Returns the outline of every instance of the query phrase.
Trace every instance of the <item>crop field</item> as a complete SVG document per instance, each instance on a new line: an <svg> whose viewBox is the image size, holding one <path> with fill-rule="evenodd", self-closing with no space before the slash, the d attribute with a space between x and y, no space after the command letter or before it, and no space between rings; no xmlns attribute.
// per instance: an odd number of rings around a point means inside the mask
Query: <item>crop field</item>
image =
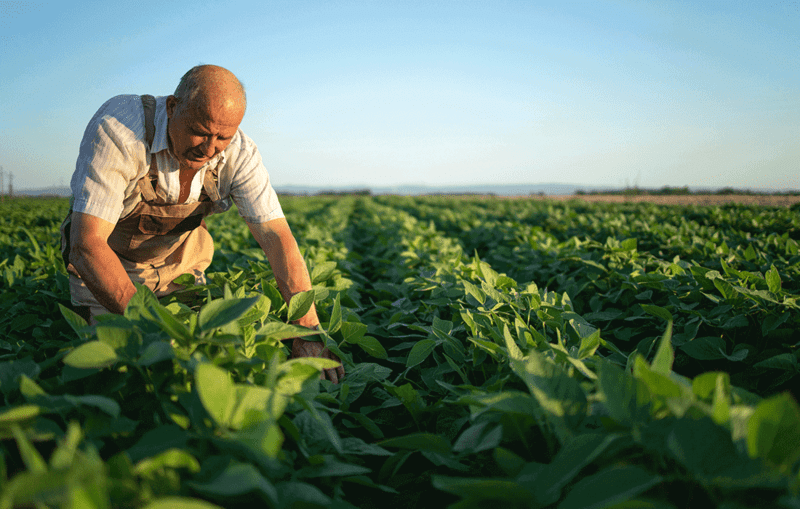
<svg viewBox="0 0 800 509"><path fill-rule="evenodd" d="M123 316L109 316L91 328L69 308L68 281L59 251L58 227L68 208L67 200L14 199L0 205L0 507L163 508L262 507L406 508L481 507L573 509L800 508L800 408L797 403L800 335L800 214L795 208L732 204L667 206L641 202L606 203L570 200L374 196L286 197L281 202L309 267L315 289L283 303L266 259L235 210L207 220L217 248L206 286L191 286L160 300L141 287ZM347 374L338 386L317 377L330 360L288 358L282 339L317 333L289 324L315 301L324 331L316 336L343 359Z"/></svg>

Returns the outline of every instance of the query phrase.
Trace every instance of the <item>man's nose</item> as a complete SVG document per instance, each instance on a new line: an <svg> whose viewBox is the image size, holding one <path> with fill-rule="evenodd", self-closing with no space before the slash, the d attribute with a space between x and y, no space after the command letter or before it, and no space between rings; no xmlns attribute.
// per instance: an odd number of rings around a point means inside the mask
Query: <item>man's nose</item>
<svg viewBox="0 0 800 509"><path fill-rule="evenodd" d="M202 145L202 149L205 156L210 158L217 154L217 146L218 142L215 137L207 137Z"/></svg>

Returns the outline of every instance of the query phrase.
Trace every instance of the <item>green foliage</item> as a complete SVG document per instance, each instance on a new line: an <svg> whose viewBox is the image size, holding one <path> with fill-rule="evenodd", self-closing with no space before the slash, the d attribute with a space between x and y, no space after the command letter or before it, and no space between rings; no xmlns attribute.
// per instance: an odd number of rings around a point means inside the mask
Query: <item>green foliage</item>
<svg viewBox="0 0 800 509"><path fill-rule="evenodd" d="M790 210L743 207L658 207L654 205L379 196L283 197L283 206L308 265L314 289L284 302L262 251L234 211L208 218L217 249L205 286L183 277L185 288L161 300L141 286L123 316L107 316L92 327L70 309L67 276L58 251L58 228L67 201L15 200L0 206L0 507L31 506L185 508L236 507L484 507L494 502L520 508L751 507L799 507L800 409L796 403L799 281L798 216ZM288 339L298 337L320 340L341 357L348 373L337 386L318 377L335 362L322 359L289 359ZM319 332L292 324L314 304L322 323Z"/></svg>

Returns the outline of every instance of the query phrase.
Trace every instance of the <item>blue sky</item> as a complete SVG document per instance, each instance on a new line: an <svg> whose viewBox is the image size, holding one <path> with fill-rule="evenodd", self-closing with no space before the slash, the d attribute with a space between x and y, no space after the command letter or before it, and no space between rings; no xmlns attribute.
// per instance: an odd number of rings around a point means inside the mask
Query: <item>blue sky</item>
<svg viewBox="0 0 800 509"><path fill-rule="evenodd" d="M105 100L121 93L171 94L183 72L200 63L223 65L238 75L248 91L248 110L241 127L259 145L274 186L379 187L404 184L571 183L583 185L656 187L669 186L800 189L800 2L676 1L655 2L421 1L258 1L250 2L46 2L0 1L0 164L18 189L68 184L86 123Z"/></svg>

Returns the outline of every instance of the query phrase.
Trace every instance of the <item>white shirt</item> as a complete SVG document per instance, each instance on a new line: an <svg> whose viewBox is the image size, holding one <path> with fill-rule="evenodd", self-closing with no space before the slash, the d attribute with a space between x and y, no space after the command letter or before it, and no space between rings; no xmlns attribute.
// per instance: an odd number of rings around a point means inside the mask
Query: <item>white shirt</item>
<svg viewBox="0 0 800 509"><path fill-rule="evenodd" d="M169 149L167 134L166 96L156 98L154 141L148 152L146 147L143 109L140 95L120 95L110 99L95 114L85 130L71 184L74 211L89 214L113 223L125 216L142 200L136 183L149 172L151 157L156 157L159 171L157 195L170 204L177 204L180 190L179 164ZM241 216L249 223L261 223L284 216L279 202L257 147L239 128L227 148L209 161L195 174L186 203L199 201L205 171L217 165L219 190L224 210L230 207L231 197Z"/></svg>

